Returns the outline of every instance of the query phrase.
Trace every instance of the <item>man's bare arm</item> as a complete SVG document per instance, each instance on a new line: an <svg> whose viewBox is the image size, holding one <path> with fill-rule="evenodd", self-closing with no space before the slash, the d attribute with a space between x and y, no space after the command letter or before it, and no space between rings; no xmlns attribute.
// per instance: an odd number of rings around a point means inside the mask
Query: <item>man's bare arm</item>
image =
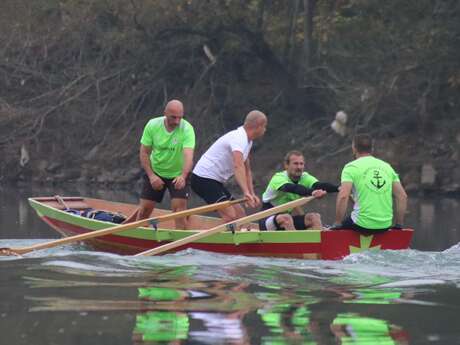
<svg viewBox="0 0 460 345"><path fill-rule="evenodd" d="M250 158L248 157L244 164L245 166L245 171L247 183L248 189L250 193L254 194L253 181L252 177L252 173L250 165Z"/></svg>
<svg viewBox="0 0 460 345"><path fill-rule="evenodd" d="M152 148L148 146L142 144L140 145L139 156L140 162L142 167L148 176L150 178L154 176L155 175L152 169L151 164L150 157L152 150Z"/></svg>
<svg viewBox="0 0 460 345"><path fill-rule="evenodd" d="M150 155L152 151L152 148L141 144L139 154L141 165L146 173L151 184L153 189L157 190L161 190L163 187L164 183L162 179L155 174L152 168L150 159Z"/></svg>
<svg viewBox="0 0 460 345"><path fill-rule="evenodd" d="M192 169L193 164L194 150L195 149L189 148L184 148L183 151L184 163L182 171L182 176L186 179Z"/></svg>
<svg viewBox="0 0 460 345"><path fill-rule="evenodd" d="M181 175L180 175L175 178L174 177L173 183L176 189L181 189L185 187L186 183L187 176L188 176L192 168L193 164L193 158L194 150L191 148L184 148L183 151L183 166Z"/></svg>
<svg viewBox="0 0 460 345"><path fill-rule="evenodd" d="M233 151L234 176L245 197L248 203L253 208L257 203L248 187L246 172L246 168L242 152L237 151Z"/></svg>
<svg viewBox="0 0 460 345"><path fill-rule="evenodd" d="M339 190L336 201L336 214L335 221L334 225L340 225L343 221L344 220L348 205L348 200L350 196L352 188L352 182L343 182L340 187Z"/></svg>
<svg viewBox="0 0 460 345"><path fill-rule="evenodd" d="M398 224L402 225L404 223L404 219L407 208L407 195L403 187L400 182L394 182L393 185L393 194L395 198L395 223Z"/></svg>
<svg viewBox="0 0 460 345"><path fill-rule="evenodd" d="M261 203L259 198L255 193L253 183L252 172L250 162L250 157L248 157L245 162L245 169L247 184L249 192L252 194L255 203L253 207L259 207Z"/></svg>

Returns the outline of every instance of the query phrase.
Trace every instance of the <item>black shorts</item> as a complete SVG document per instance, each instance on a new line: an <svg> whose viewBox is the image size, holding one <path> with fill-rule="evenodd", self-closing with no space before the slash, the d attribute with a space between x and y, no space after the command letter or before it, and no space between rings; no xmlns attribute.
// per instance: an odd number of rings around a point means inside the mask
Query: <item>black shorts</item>
<svg viewBox="0 0 460 345"><path fill-rule="evenodd" d="M364 228L354 223L350 216L347 216L342 223L342 228L345 229L349 229L360 232L361 233L366 235L370 235L385 232L390 229L389 228L381 229L370 229Z"/></svg>
<svg viewBox="0 0 460 345"><path fill-rule="evenodd" d="M211 204L228 200L232 200L234 199L230 192L225 188L223 184L215 180L207 178L201 177L192 173L191 176L191 187L194 192L203 199L206 203Z"/></svg>
<svg viewBox="0 0 460 345"><path fill-rule="evenodd" d="M188 199L189 195L189 183L187 180L185 186L181 189L176 189L172 182L175 178L164 178L157 174L165 184L161 190L154 190L146 173L143 178L143 184L141 194L139 198L154 201L160 203L163 199L166 189L168 189L170 194L170 199Z"/></svg>
<svg viewBox="0 0 460 345"><path fill-rule="evenodd" d="M280 215L282 213L279 213L272 216L259 220L259 229L263 231L269 230L270 229L271 231L276 230L283 230L276 220L276 216ZM298 230L305 230L306 228L305 221L305 215L294 215L296 216L292 216L295 229Z"/></svg>

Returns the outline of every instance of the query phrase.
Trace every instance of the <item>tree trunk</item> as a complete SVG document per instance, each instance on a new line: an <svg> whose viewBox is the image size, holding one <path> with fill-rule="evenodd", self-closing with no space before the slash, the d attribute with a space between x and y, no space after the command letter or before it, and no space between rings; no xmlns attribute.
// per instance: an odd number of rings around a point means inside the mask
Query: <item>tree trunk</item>
<svg viewBox="0 0 460 345"><path fill-rule="evenodd" d="M259 4L258 18L257 21L257 28L259 31L263 31L264 22L264 18L266 3L267 0L261 0Z"/></svg>
<svg viewBox="0 0 460 345"><path fill-rule="evenodd" d="M303 54L303 64L302 64L305 76L307 72L310 69L311 65L312 40L313 32L313 20L315 12L316 0L304 0L304 31Z"/></svg>
<svg viewBox="0 0 460 345"><path fill-rule="evenodd" d="M288 70L291 70L290 66L292 61L293 48L295 32L295 28L298 15L299 4L300 0L291 0L288 12L289 27L285 46L284 51L284 61L286 65Z"/></svg>

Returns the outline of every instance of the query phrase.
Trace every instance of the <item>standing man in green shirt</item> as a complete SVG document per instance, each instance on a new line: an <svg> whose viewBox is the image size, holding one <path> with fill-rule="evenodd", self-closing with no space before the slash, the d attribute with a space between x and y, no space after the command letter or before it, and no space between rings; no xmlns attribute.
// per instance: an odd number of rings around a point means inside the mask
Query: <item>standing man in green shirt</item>
<svg viewBox="0 0 460 345"><path fill-rule="evenodd" d="M390 164L372 156L373 148L372 138L366 134L355 135L352 144L352 149L355 160L345 165L341 175L341 184L336 203L336 218L332 229L346 228L372 234L388 230L393 225L393 196L396 204L394 220L395 224L392 228L402 228L404 217L407 207L407 195L396 173ZM352 195L354 202L354 207L350 217L345 218L349 196Z"/></svg>
<svg viewBox="0 0 460 345"><path fill-rule="evenodd" d="M140 162L145 172L138 213L137 220L148 218L153 210L156 204L162 201L166 189L168 189L171 199L171 208L173 212L185 210L187 206L187 199L189 195L189 189L187 178L192 168L195 143L195 134L192 125L183 118L184 110L182 102L176 100L172 100L167 103L164 112L164 116L153 118L145 126L140 143ZM176 229L186 229L186 222L184 218L176 219Z"/></svg>
<svg viewBox="0 0 460 345"><path fill-rule="evenodd" d="M332 184L325 182L319 182L317 178L304 171L305 161L303 154L299 151L291 151L286 154L284 161L285 170L274 174L269 183L262 197L263 204L262 207L263 210L278 206L305 196L313 195L318 198L322 197L328 192L338 192L338 187ZM288 211L287 213L280 213L266 218L259 221L259 226L261 230L287 230L322 229L321 216L317 213L310 213L304 214L301 208Z"/></svg>

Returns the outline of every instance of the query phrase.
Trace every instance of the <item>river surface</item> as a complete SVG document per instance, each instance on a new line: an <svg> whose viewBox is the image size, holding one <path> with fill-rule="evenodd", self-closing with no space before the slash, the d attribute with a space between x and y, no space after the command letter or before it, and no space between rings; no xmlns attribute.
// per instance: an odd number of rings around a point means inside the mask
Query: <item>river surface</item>
<svg viewBox="0 0 460 345"><path fill-rule="evenodd" d="M419 199L411 198L406 224L416 229L411 249L400 251L365 252L351 255L341 261L311 261L228 256L191 250L157 257L139 257L121 256L92 251L84 246L72 245L29 253L22 258L0 256L0 344L56 345L79 344L115 345L120 344L454 344L460 344L460 199ZM15 188L2 186L0 190L0 247L25 246L57 237L37 216L27 203L29 196L67 195L96 197L115 201L136 202L138 196L132 192L70 187L60 188ZM333 217L334 197L329 197L309 206L322 214L325 223L332 223Z"/></svg>

